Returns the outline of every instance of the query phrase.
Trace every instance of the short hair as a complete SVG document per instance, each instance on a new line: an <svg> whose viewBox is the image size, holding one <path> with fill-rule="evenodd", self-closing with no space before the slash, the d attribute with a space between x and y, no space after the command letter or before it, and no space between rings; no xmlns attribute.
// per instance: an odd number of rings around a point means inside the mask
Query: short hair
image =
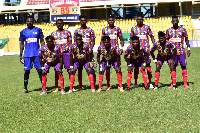
<svg viewBox="0 0 200 133"><path fill-rule="evenodd" d="M59 19L55 22L57 23L59 21L63 22L63 19Z"/></svg>
<svg viewBox="0 0 200 133"><path fill-rule="evenodd" d="M165 33L163 31L159 31L158 33L158 37L165 37Z"/></svg>
<svg viewBox="0 0 200 133"><path fill-rule="evenodd" d="M178 18L178 16L174 15L173 14L172 19L174 18Z"/></svg>
<svg viewBox="0 0 200 133"><path fill-rule="evenodd" d="M81 18L86 18L87 20L87 16L85 15L80 15L79 17L79 21Z"/></svg>
<svg viewBox="0 0 200 133"><path fill-rule="evenodd" d="M110 41L110 37L108 36L103 36L102 39L102 41L108 41L106 40Z"/></svg>
<svg viewBox="0 0 200 133"><path fill-rule="evenodd" d="M134 40L138 40L139 42L139 37L138 36L134 36L129 39Z"/></svg>
<svg viewBox="0 0 200 133"><path fill-rule="evenodd" d="M112 14L110 14L108 18L114 18L116 17Z"/></svg>
<svg viewBox="0 0 200 133"><path fill-rule="evenodd" d="M137 17L142 17L143 19L143 12L138 12L137 15Z"/></svg>
<svg viewBox="0 0 200 133"><path fill-rule="evenodd" d="M82 37L82 35L81 34L77 34L75 35L77 39L77 37L83 38Z"/></svg>
<svg viewBox="0 0 200 133"><path fill-rule="evenodd" d="M51 35L48 36L44 39L47 41L49 39L55 40L55 38Z"/></svg>

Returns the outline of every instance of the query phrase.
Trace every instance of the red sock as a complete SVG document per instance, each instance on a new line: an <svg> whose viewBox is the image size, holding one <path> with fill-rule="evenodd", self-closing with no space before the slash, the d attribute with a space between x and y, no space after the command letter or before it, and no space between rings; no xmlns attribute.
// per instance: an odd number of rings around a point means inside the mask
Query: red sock
<svg viewBox="0 0 200 133"><path fill-rule="evenodd" d="M119 83L119 87L122 87L122 73L120 72L121 73L117 73L117 78Z"/></svg>
<svg viewBox="0 0 200 133"><path fill-rule="evenodd" d="M106 72L106 77L107 83L107 87L110 87L110 71L108 72Z"/></svg>
<svg viewBox="0 0 200 133"><path fill-rule="evenodd" d="M182 70L182 74L184 83L184 85L187 85L187 70Z"/></svg>
<svg viewBox="0 0 200 133"><path fill-rule="evenodd" d="M158 85L160 74L160 72L155 72L155 85Z"/></svg>
<svg viewBox="0 0 200 133"><path fill-rule="evenodd" d="M46 74L42 76L42 85L43 91L46 91L46 85L47 79L46 75L48 74Z"/></svg>
<svg viewBox="0 0 200 133"><path fill-rule="evenodd" d="M147 75L145 71L140 68L141 74L142 72L142 76L144 83L145 87L149 86L147 84Z"/></svg>
<svg viewBox="0 0 200 133"><path fill-rule="evenodd" d="M70 78L70 90L73 90L73 87L75 79L75 75L71 75Z"/></svg>
<svg viewBox="0 0 200 133"><path fill-rule="evenodd" d="M64 90L64 79L63 75L60 75L59 73L59 78L61 89L62 90Z"/></svg>
<svg viewBox="0 0 200 133"><path fill-rule="evenodd" d="M135 84L137 84L137 81L139 72L139 68L135 68L134 70L134 74Z"/></svg>
<svg viewBox="0 0 200 133"><path fill-rule="evenodd" d="M82 88L82 72L78 72L78 76L79 88Z"/></svg>
<svg viewBox="0 0 200 133"><path fill-rule="evenodd" d="M69 75L69 79L70 79L71 73L69 69L68 71L67 71Z"/></svg>
<svg viewBox="0 0 200 133"><path fill-rule="evenodd" d="M99 74L99 88L103 87L102 86L102 84L104 76L103 74Z"/></svg>
<svg viewBox="0 0 200 133"><path fill-rule="evenodd" d="M91 75L88 75L89 81L90 81L91 89L94 89L94 81L93 74L89 74Z"/></svg>
<svg viewBox="0 0 200 133"><path fill-rule="evenodd" d="M174 85L176 85L176 71L172 71L171 73L172 83Z"/></svg>
<svg viewBox="0 0 200 133"><path fill-rule="evenodd" d="M58 72L55 72L55 88L58 88L58 84L59 74Z"/></svg>
<svg viewBox="0 0 200 133"><path fill-rule="evenodd" d="M96 83L96 76L95 72L91 73L93 74L94 80L94 86Z"/></svg>
<svg viewBox="0 0 200 133"><path fill-rule="evenodd" d="M128 72L127 77L127 85L129 89L131 86L132 73L133 72Z"/></svg>
<svg viewBox="0 0 200 133"><path fill-rule="evenodd" d="M149 82L151 85L152 73L151 67L147 67L147 73L149 81Z"/></svg>

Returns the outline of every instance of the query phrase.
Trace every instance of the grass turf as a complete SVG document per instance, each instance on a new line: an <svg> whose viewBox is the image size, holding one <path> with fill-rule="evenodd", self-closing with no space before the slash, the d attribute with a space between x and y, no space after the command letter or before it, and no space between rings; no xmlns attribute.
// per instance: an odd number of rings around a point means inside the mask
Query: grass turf
<svg viewBox="0 0 200 133"><path fill-rule="evenodd" d="M23 66L19 61L19 56L8 56L0 57L0 80L1 78L0 87L1 85L0 94L1 99L0 114L0 132L200 132L200 93L199 89L200 83L200 72L198 68L200 65L198 51L199 53L200 48L192 48L191 51L192 52L191 57L187 58L188 80L190 87L189 89L183 88L183 82L180 65L177 69L177 80L178 90L168 89L167 87L170 85L171 81L168 65L163 65L159 83L159 89L154 91L145 91L143 87L143 83L140 72L138 82L140 87L132 91L122 93L117 88L118 83L115 72L112 69L111 80L111 90L107 92L103 91L100 93L92 93L90 89L88 78L85 71L83 71L83 83L85 90L70 94L62 95L60 92L56 93L49 93L48 95L40 96L41 90L41 85L36 71L33 68L30 75L28 88L30 93L23 95L21 93L23 89ZM54 89L54 72L52 68L48 75L47 88L49 92ZM127 67L123 57L122 59L123 85L126 89L126 83ZM65 86L65 90L69 90L69 81L67 72L64 69ZM152 62L153 76L152 80L154 81L155 64ZM103 87L104 91L106 88L106 79L104 75ZM76 75L75 88L78 89L77 76ZM134 83L134 79L132 79L132 83Z"/></svg>

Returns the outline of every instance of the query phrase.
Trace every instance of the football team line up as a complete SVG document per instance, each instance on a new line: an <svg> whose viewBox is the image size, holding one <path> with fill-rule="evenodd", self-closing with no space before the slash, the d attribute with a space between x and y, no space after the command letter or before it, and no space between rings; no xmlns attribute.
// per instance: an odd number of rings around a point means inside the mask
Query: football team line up
<svg viewBox="0 0 200 133"><path fill-rule="evenodd" d="M68 92L69 93L76 91L73 86L74 84L76 71L78 70L79 91L82 89L82 74L83 66L86 70L88 76L92 92L96 92L95 86L96 80L96 76L94 68L94 61L93 48L95 44L95 34L93 30L87 26L87 16L81 14L79 17L81 27L75 30L73 38L70 31L63 29L64 24L62 19L57 19L56 24L58 29L45 38L46 46L44 40L44 36L40 28L33 26L33 18L31 17L27 18L27 27L20 32L20 62L24 64L24 89L23 94L28 93L28 83L30 71L33 67L33 63L37 71L42 85L42 91L41 95L47 94L46 87L47 77L50 67L53 67L55 71L55 90L52 92L58 92L58 80L60 81L61 91L62 95L66 93L64 89L64 80L62 72L63 66L68 71L70 82L70 88ZM182 69L182 74L185 88L189 88L187 83L186 54L184 46L184 40L188 48L187 52L187 56L190 57L190 47L186 29L178 25L179 21L177 16L172 16L172 27L166 30L166 34L160 30L158 33L158 41L155 42L151 28L143 23L143 13L138 11L136 21L138 24L131 28L130 39L130 44L125 51L124 58L127 63L128 68L127 81L127 85L126 92L138 87L137 81L139 72L140 69L143 78L145 91L150 89L148 88L158 89L158 83L160 75L160 69L165 61L168 63L171 73L172 84L169 88L177 89L176 82L176 68L179 62ZM114 25L115 19L111 14L108 19L108 26L102 29L102 36L100 44L97 51L97 62L99 65L99 87L97 92L102 92L102 82L104 77L104 73L106 73L107 87L106 91L110 90L110 68L112 65L116 72L119 85L118 88L121 92L125 92L122 86L122 74L120 65L123 51L124 43L122 36L122 32L120 28ZM150 56L151 56L156 65L155 78L155 86L152 85L152 72L150 64L151 60ZM131 88L131 81L133 70L134 74L135 83L133 88ZM149 38L150 36L153 45L150 49ZM157 57L156 58L153 51L158 51ZM121 47L119 47L118 38L120 42ZM148 76L149 83L147 83L147 78ZM74 42L72 45L72 40L74 38ZM147 68L147 74L145 71Z"/></svg>

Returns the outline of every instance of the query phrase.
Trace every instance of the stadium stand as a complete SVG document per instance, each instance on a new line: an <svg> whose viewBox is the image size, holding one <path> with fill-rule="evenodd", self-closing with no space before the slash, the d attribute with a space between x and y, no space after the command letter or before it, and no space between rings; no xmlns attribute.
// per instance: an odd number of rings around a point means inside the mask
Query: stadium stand
<svg viewBox="0 0 200 133"><path fill-rule="evenodd" d="M8 25L0 28L0 33L2 33L4 34L0 34L0 38L9 38L9 42L8 43L9 47L9 51L8 51L7 47L5 47L3 48L5 52L15 52L19 52L19 39L20 31L27 27L25 23L24 25ZM34 24L34 26L41 28L43 32L44 36L47 36L51 34L51 32L56 30L57 28L55 24L51 23L44 23L42 24ZM67 29L68 29L69 25L65 25L64 28Z"/></svg>
<svg viewBox="0 0 200 133"><path fill-rule="evenodd" d="M2 12L2 14L8 14L16 13L21 15L21 19L25 22L23 18L26 14L27 13L41 13L41 14L37 16L40 17L44 14L48 14L44 17L50 17L48 16L49 10L48 11L49 6L49 0L16 0L20 2L20 5L13 7L13 9L12 13L8 10L8 12L6 13L7 9L8 9L10 9L10 6L6 8L3 4L8 1L2 0L0 0L0 7L2 7L0 10L0 16ZM171 17L168 16L170 15L167 9L165 13L164 10L159 10L164 6L160 5L155 5L159 14L157 14L157 17L154 16L150 18L144 18L144 23L150 26L154 35L156 40L158 39L157 35L158 31L166 31L166 29L171 27L172 26L171 21ZM10 21L7 17L3 20L7 22L4 27L0 27L0 38L9 38L9 43L8 41L9 48L9 52L19 52L19 34L22 29L26 28L26 24L20 25L14 24L16 25L7 25ZM200 18L198 14L198 19L195 20L190 16L195 14L191 13L191 15L189 15L185 15L181 18L178 19L183 19L183 27L187 30L189 37L190 40L195 39L193 40L198 40L200 35L200 27L196 26L199 25L199 20ZM96 38L96 45L99 45L101 37L102 28L106 27L108 24L107 25L107 20L102 20L107 18L104 16L105 17L97 18L99 20L92 20L87 22L87 26L92 28L95 32ZM136 23L135 19L125 19L125 16L124 19L116 19L115 22L115 26L117 26L121 28L123 33L129 33L131 29ZM55 25L56 24L51 23L47 23L37 24L33 24L37 27L41 28L43 31L45 36L49 35L51 32L56 30L57 29ZM64 29L68 29L72 32L72 36L75 28L76 29L81 26L80 25L79 23L74 24L70 25L65 25ZM92 7L96 6L91 2L96 0L81 0L81 4L82 8L84 4L88 7L87 3L88 4L93 4ZM187 2L188 13L193 11L193 7L192 2ZM105 2L106 4L111 3L115 3L111 1L108 1L99 0L95 3L101 3ZM86 15L91 16L91 11L86 12L86 9L85 9L81 12ZM4 51L8 53L7 47L4 47ZM198 8L194 8L195 12L199 12ZM130 1L126 0L122 1L124 2L128 2L130 5ZM200 3L194 6L199 8ZM47 19L43 19L46 21L40 21L43 22L50 21ZM101 4L98 8L103 8ZM157 0L160 4L161 1ZM176 8L179 8L178 4ZM156 0L155 0L154 1L154 5L156 1ZM167 6L171 6L166 4L165 4ZM87 10L90 10L89 7ZM109 11L109 8L106 10ZM107 12L107 16L109 12ZM170 3L169 0L168 3ZM14 17L11 18L14 19ZM126 6L125 4L124 7ZM102 11L104 10L99 10ZM126 35L127 38L127 34Z"/></svg>
<svg viewBox="0 0 200 133"><path fill-rule="evenodd" d="M22 29L26 28L26 24L22 25L11 25L5 26L0 28L0 33L5 33L0 35L0 38L9 38L9 52L14 52L19 51L19 45L16 44L19 37L19 34ZM162 17L158 18L144 18L144 23L150 26L155 36L156 41L158 39L157 35L158 31L166 31L166 29L171 27L172 26L171 21L171 17ZM87 26L95 30L96 40L95 44L98 45L99 45L101 37L102 28L106 27L108 25L106 20L102 20L98 21L89 21L87 22ZM129 33L131 29L136 23L135 19L116 19L115 21L115 25L120 27L121 28L123 33ZM40 28L42 29L45 36L50 35L53 30L54 32L57 28L55 24L51 23L45 23L41 24L34 24L35 26ZM185 27L188 33L190 41L192 38L192 29L194 29L194 27L191 16L185 16L181 18L184 20L184 26L182 27ZM77 23L75 26L75 29L81 26ZM69 25L65 25L64 28L67 29L68 29ZM195 33L195 38L198 39L196 32ZM6 46L4 49L5 53L7 50ZM75 31L71 31L73 36L73 32Z"/></svg>
<svg viewBox="0 0 200 133"><path fill-rule="evenodd" d="M144 18L144 22L145 24L150 26L153 33L154 33L156 41L158 39L157 35L158 31L165 31L172 26L171 21L171 17L162 17L158 18ZM99 44L101 36L101 32L102 28L107 26L108 25L106 20L102 20L98 21L88 21L87 26L93 29L94 29L96 36L96 44ZM136 25L136 20L134 19L116 19L115 22L115 26L119 26L122 30L123 33L130 33L131 28L135 25ZM185 16L181 18L184 20L184 24L183 27L187 30L189 37L190 41L192 38L192 29L194 29L194 27L191 16ZM75 26L76 28L80 27L80 24L78 24ZM195 32L195 38L199 39L198 38L197 34ZM180 17L179 18L180 20Z"/></svg>

